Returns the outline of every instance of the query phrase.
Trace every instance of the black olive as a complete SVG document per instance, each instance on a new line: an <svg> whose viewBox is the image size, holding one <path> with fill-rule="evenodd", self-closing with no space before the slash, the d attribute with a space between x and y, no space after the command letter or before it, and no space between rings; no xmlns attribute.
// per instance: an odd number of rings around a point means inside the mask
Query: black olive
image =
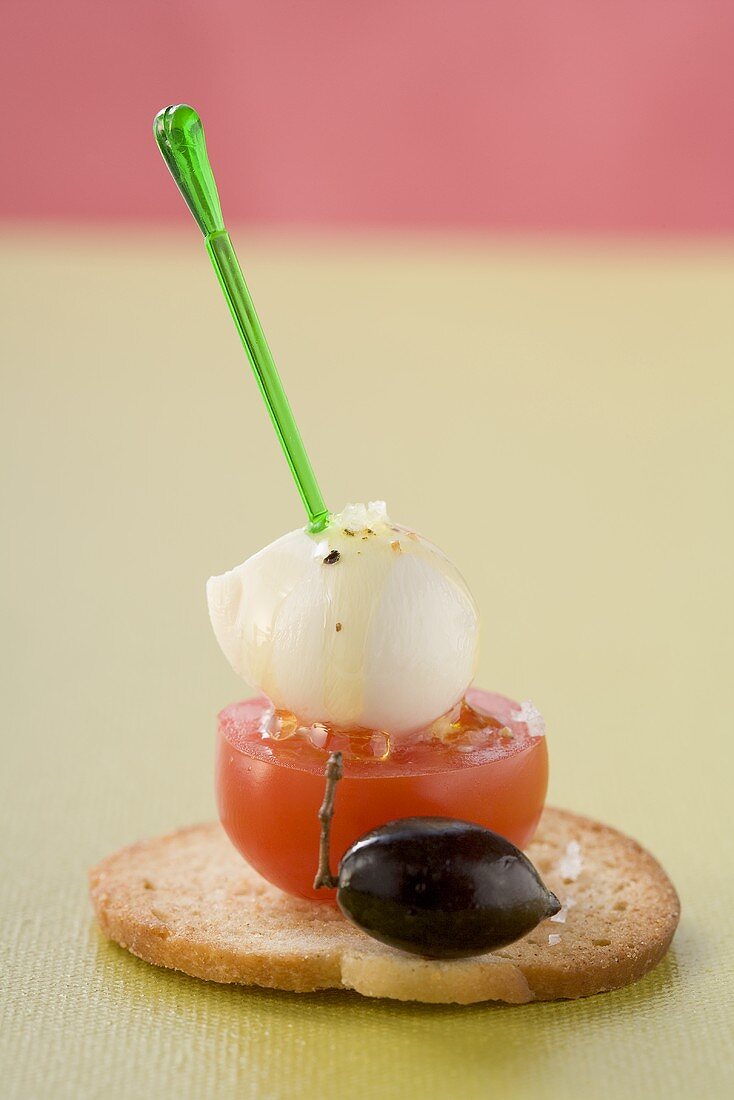
<svg viewBox="0 0 734 1100"><path fill-rule="evenodd" d="M478 825L447 818L427 817L399 819L377 828L358 840L346 853L339 866L337 901L346 917L376 939L403 950L434 958L453 958L490 952L517 940L560 909L558 899L546 889L531 861L508 840Z"/></svg>
<svg viewBox="0 0 734 1100"><path fill-rule="evenodd" d="M341 774L341 754L333 754L327 767L327 790L321 810L322 838L319 869L314 886L337 886L337 903L346 917L373 938L406 951L431 958L455 958L486 953L519 939L562 908L557 898L546 888L534 866L520 850L508 840L477 824L441 817L411 817L390 822L361 837L344 853L336 879L328 870L328 841L336 784Z"/></svg>

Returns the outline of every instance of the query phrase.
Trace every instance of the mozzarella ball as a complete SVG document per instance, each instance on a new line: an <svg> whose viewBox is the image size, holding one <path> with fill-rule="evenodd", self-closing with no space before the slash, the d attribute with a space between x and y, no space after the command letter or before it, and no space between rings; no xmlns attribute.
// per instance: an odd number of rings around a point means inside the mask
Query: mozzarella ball
<svg viewBox="0 0 734 1100"><path fill-rule="evenodd" d="M464 694L474 677L478 648L478 616L475 603L461 575L440 550L414 532L390 523L383 501L365 505L348 505L319 535L300 529L287 533L232 570L209 580L207 587L208 606L215 635L232 668L250 684L269 696L275 707L293 712L304 725L319 721L347 728L356 726L383 730L396 737L419 730L449 710Z"/></svg>

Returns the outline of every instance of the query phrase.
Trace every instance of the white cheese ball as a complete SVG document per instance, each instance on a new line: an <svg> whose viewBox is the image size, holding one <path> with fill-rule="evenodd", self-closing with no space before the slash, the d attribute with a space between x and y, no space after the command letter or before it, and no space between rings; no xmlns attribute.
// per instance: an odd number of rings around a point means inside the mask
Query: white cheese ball
<svg viewBox="0 0 734 1100"><path fill-rule="evenodd" d="M295 713L304 725L319 721L346 727L358 726L383 730L394 736L414 732L444 714L464 695L474 676L478 649L478 612L461 574L438 548L411 531L391 524L383 502L348 506L317 536L301 528L283 536L232 570L207 582L207 597L213 629L222 650L236 672L270 698L275 706Z"/></svg>

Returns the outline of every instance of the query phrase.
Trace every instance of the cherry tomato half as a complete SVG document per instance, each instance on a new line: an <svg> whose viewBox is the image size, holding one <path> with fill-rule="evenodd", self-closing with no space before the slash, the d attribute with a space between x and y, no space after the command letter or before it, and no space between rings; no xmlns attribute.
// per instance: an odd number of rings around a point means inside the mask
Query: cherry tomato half
<svg viewBox="0 0 734 1100"><path fill-rule="evenodd" d="M480 824L502 835L523 849L536 831L547 789L548 763L545 737L532 735L523 721L517 721L518 704L502 696L473 688L468 694L468 703L498 718L512 732L512 738L493 737L488 745L468 751L433 741L395 747L386 760L344 760L344 776L338 787L331 836L331 858L334 871L346 850L366 832L397 818L413 816L446 816ZM320 829L318 813L324 794L324 767L329 754L296 737L282 742L263 738L259 728L270 702L262 696L228 706L219 716L216 779L217 798L221 822L236 848L261 875L288 893L305 898L325 900L334 892L312 890L317 865Z"/></svg>

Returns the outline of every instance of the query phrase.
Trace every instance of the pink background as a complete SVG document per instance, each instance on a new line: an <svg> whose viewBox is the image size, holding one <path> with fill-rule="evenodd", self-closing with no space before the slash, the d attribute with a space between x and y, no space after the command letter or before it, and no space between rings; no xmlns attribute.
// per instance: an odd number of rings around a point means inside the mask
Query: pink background
<svg viewBox="0 0 734 1100"><path fill-rule="evenodd" d="M179 222L188 215L171 190L150 133L153 113L168 102L190 101L202 112L227 219L283 223L478 226L497 229L615 232L730 233L734 228L734 7L731 0L317 0L129 0L124 4L89 0L4 0L2 82L4 166L0 186L0 217L8 219L152 219Z"/></svg>

